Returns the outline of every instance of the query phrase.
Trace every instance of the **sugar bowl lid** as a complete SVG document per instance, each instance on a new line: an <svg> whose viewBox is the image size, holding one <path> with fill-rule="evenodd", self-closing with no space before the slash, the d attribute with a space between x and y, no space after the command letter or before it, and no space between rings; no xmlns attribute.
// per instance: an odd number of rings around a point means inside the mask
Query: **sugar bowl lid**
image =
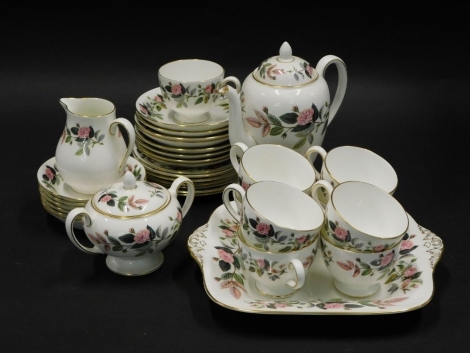
<svg viewBox="0 0 470 353"><path fill-rule="evenodd" d="M265 84L277 86L297 86L310 83L316 80L318 76L317 71L308 62L301 58L292 55L292 49L288 42L284 42L280 48L279 55L270 57L261 63L261 64L253 73L255 80Z"/></svg>
<svg viewBox="0 0 470 353"><path fill-rule="evenodd" d="M171 200L171 195L169 191L161 185L144 181L137 181L132 172L127 171L121 181L111 185L99 191L92 197L91 202L92 208L99 213L109 217L122 219L127 218L143 218L158 213L168 205Z"/></svg>

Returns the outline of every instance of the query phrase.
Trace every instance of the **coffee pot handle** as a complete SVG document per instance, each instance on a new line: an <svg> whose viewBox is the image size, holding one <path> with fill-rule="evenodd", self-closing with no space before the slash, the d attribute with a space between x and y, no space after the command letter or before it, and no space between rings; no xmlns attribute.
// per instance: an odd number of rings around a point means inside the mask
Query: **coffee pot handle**
<svg viewBox="0 0 470 353"><path fill-rule="evenodd" d="M347 72L345 63L338 57L333 55L324 56L317 64L316 69L317 73L318 71L319 76L325 78L325 74L327 69L331 64L335 64L338 71L338 80L336 92L330 104L328 125L332 122L343 101L347 85Z"/></svg>
<svg viewBox="0 0 470 353"><path fill-rule="evenodd" d="M111 124L109 128L110 134L113 135L117 133L118 125L123 126L127 133L128 137L128 141L126 153L123 158L119 166L119 174L124 175L127 161L134 148L135 144L135 131L133 126L130 121L124 118L116 118Z"/></svg>
<svg viewBox="0 0 470 353"><path fill-rule="evenodd" d="M74 229L73 225L77 217L82 216L83 218L83 222L89 225L91 224L91 220L84 207L78 207L70 211L67 216L65 222L65 226L67 234L69 238L76 247L86 253L91 254L101 254L103 253L99 247L95 245L92 247L87 247L81 244L77 239L74 233Z"/></svg>

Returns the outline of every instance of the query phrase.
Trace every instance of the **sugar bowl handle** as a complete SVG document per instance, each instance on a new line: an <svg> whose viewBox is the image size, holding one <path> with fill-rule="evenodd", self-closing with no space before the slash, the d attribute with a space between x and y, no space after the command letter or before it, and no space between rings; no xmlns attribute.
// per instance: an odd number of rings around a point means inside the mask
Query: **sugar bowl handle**
<svg viewBox="0 0 470 353"><path fill-rule="evenodd" d="M82 251L89 254L100 254L104 253L95 245L92 247L87 247L81 244L77 239L74 233L74 229L73 225L77 217L82 216L83 218L83 222L89 225L91 224L91 220L84 207L80 207L74 209L69 212L66 218L65 223L66 231L69 238L76 247Z"/></svg>

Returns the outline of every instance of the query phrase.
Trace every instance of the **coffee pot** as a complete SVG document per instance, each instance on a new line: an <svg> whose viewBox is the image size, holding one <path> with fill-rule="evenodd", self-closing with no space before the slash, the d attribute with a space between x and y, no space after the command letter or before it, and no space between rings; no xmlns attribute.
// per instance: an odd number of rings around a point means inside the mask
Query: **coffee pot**
<svg viewBox="0 0 470 353"><path fill-rule="evenodd" d="M229 115L229 135L230 143L242 142L249 147L259 144L279 144L292 149L304 155L309 148L314 145L322 145L327 128L335 117L342 102L345 94L347 83L347 73L345 64L338 56L328 55L320 59L315 68L310 63L303 59L292 55L292 47L285 41L280 48L279 55L273 56L265 60L252 72L248 75L242 85L240 93L227 84L218 91L227 96L230 104ZM331 102L328 84L324 77L327 69L331 64L335 65L338 71L338 82L336 92Z"/></svg>

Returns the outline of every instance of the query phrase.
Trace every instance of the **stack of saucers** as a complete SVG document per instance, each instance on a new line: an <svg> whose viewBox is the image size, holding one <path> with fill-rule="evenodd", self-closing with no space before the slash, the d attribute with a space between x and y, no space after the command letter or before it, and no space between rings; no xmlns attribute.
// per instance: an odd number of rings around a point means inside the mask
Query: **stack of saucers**
<svg viewBox="0 0 470 353"><path fill-rule="evenodd" d="M80 207L84 207L88 201L93 195L83 194L76 192L66 183L65 183L56 166L55 157L52 157L42 164L37 173L39 192L42 205L47 212L60 220L64 222L69 212L75 208ZM144 166L133 157L129 157L126 169L135 175L137 180L146 180L146 172ZM81 222L74 222L74 228L82 228Z"/></svg>
<svg viewBox="0 0 470 353"><path fill-rule="evenodd" d="M160 88L155 88L141 95L136 101L135 126L136 140L134 150L134 157L143 164L147 172L147 180L156 182L166 187L170 187L173 181L179 176L183 175L191 179L194 183L196 196L209 195L219 193L229 184L237 180L237 175L230 161L230 143L228 133L228 102L224 101L210 111L210 119L204 122L195 124L177 122L173 118L173 112L166 107ZM183 186L178 192L181 196L187 192Z"/></svg>

